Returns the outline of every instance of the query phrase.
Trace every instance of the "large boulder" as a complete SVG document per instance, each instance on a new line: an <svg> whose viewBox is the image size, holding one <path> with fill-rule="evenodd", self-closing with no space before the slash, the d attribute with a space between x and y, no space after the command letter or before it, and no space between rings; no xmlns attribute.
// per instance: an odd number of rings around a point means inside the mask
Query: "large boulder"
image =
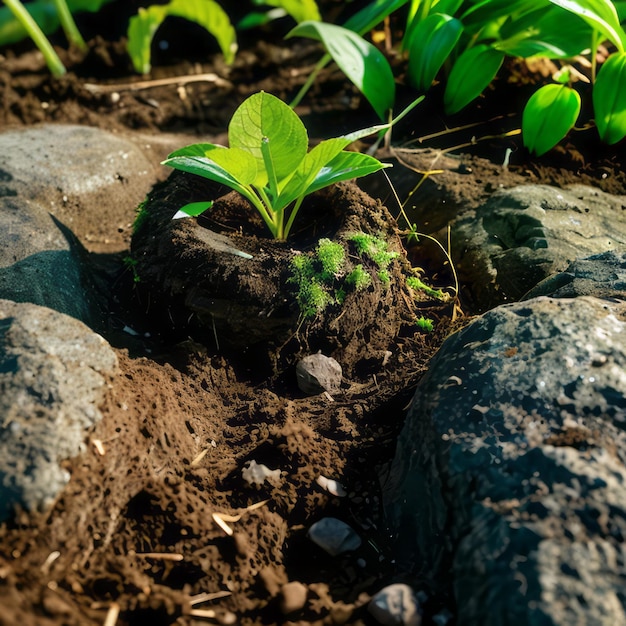
<svg viewBox="0 0 626 626"><path fill-rule="evenodd" d="M13 129L0 133L0 197L11 198L19 205L26 201L39 207L43 212L52 214L63 224L74 232L89 250L98 251L104 246L113 243L120 249L126 248L137 205L143 200L158 177L158 170L147 155L148 148L135 141L93 127L59 124L44 124L39 126Z"/></svg>
<svg viewBox="0 0 626 626"><path fill-rule="evenodd" d="M521 185L494 193L486 203L474 210L465 211L451 226L452 248L458 274L468 301L474 310L484 311L503 303L519 300L542 280L555 273L564 271L575 259L626 247L626 197L613 195L582 185L575 185L565 189L542 185Z"/></svg>
<svg viewBox="0 0 626 626"><path fill-rule="evenodd" d="M50 309L30 304L0 300L0 442L0 521L9 518L16 504L33 511L43 509L51 503L68 481L69 476L60 464L63 460L73 457L83 450L86 433L101 417L98 406L102 399L108 381L117 371L117 357L106 341L79 321Z"/></svg>
<svg viewBox="0 0 626 626"><path fill-rule="evenodd" d="M67 125L43 125L39 127L12 130L0 133L0 298L43 305L77 318L93 327L101 327L101 304L94 284L94 269L85 248L99 252L105 244L121 249L127 245L135 209L156 179L155 169L136 144L98 129ZM118 242L111 242L111 233L117 233Z"/></svg>
<svg viewBox="0 0 626 626"><path fill-rule="evenodd" d="M451 583L456 601L457 624L495 626L537 624L626 624L624 590L626 579L624 539L626 527L626 303L587 297L564 299L541 297L529 301L501 306L481 316L444 342L417 390L399 441L385 500L400 562L414 575L434 574Z"/></svg>

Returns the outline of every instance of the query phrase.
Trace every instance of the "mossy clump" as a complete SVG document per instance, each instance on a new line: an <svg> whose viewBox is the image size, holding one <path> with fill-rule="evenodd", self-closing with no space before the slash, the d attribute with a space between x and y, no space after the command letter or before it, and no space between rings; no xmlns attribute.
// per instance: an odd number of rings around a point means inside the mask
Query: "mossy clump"
<svg viewBox="0 0 626 626"><path fill-rule="evenodd" d="M350 289L358 291L367 287L371 282L371 278L361 265L348 272L346 266L346 251L340 243L324 238L319 241L313 255L299 254L291 262L292 276L287 280L296 286L296 297L303 319L311 318L322 312L329 306L334 304L341 305Z"/></svg>
<svg viewBox="0 0 626 626"><path fill-rule="evenodd" d="M390 275L388 269L391 262L400 255L399 253L388 249L388 242L382 238L374 236L370 234L360 232L352 235L347 239L355 246L357 254L361 257L367 257L376 265L378 278L386 286L390 284Z"/></svg>

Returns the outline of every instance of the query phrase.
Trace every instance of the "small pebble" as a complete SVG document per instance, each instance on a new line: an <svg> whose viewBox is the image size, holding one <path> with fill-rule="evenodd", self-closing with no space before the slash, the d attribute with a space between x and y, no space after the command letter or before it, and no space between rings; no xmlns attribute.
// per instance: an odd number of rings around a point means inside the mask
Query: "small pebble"
<svg viewBox="0 0 626 626"><path fill-rule="evenodd" d="M418 602L411 587L405 584L398 583L387 586L374 595L368 605L368 611L378 622L384 626L420 626L422 621Z"/></svg>
<svg viewBox="0 0 626 626"><path fill-rule="evenodd" d="M362 543L360 538L356 532L346 523L335 518L327 517L320 520L311 526L308 532L308 537L316 544L332 556L336 556L345 552L352 551L358 549Z"/></svg>
<svg viewBox="0 0 626 626"><path fill-rule="evenodd" d="M317 395L325 391L332 394L340 389L342 378L342 369L339 363L331 357L327 357L320 352L303 358L296 364L296 377L298 386L300 390L309 395Z"/></svg>
<svg viewBox="0 0 626 626"><path fill-rule="evenodd" d="M293 581L283 585L281 591L281 596L280 607L283 614L289 614L303 609L306 604L308 594L308 590L307 586L297 581Z"/></svg>

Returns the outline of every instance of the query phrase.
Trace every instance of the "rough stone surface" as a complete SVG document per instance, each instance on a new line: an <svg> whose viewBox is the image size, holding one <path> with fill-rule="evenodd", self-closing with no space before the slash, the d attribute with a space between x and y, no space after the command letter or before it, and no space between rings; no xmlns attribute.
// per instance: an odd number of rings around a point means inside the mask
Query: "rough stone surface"
<svg viewBox="0 0 626 626"><path fill-rule="evenodd" d="M519 300L542 280L555 273L564 271L575 259L626 247L626 196L615 196L587 186L577 185L564 189L543 185L523 185L495 193L483 206L465 213L451 225L452 248L458 274L465 287L467 296L476 310L483 311L502 303Z"/></svg>
<svg viewBox="0 0 626 626"><path fill-rule="evenodd" d="M93 251L110 242L111 219L118 220L119 248L123 249L123 232L129 238L130 226L135 214L135 209L156 179L155 170L136 144L98 129L72 125L43 125L0 133L0 298L43 305L76 318L93 327L100 326L100 305L93 282L93 274L84 245ZM71 232L79 221L91 224L80 243ZM94 219L94 215L101 215L102 219ZM127 183L132 176L132 187Z"/></svg>
<svg viewBox="0 0 626 626"><path fill-rule="evenodd" d="M19 205L28 200L39 206L45 212L50 212L69 229L74 230L73 222L84 214L93 215L103 214L106 206L106 216L101 220L90 218L90 231L85 233L82 243L89 249L98 250L99 245L108 243L112 229L109 220L116 219L116 230L128 233L138 204L143 200L156 179L155 167L145 154L140 145L100 129L77 125L46 124L39 126L10 130L0 134L0 197L11 198ZM114 217L111 209L116 207L120 212Z"/></svg>
<svg viewBox="0 0 626 626"><path fill-rule="evenodd" d="M398 537L398 557L412 573L431 571L451 579L457 606L457 624L509 625L516 624L625 624L626 547L626 304L588 297L569 299L539 298L526 302L501 306L487 313L444 342L416 392L398 447L385 497L393 531Z"/></svg>
<svg viewBox="0 0 626 626"><path fill-rule="evenodd" d="M0 300L0 447L0 521L8 518L16 504L31 510L42 509L51 503L69 478L59 462L78 454L83 448L86 430L100 419L99 404L108 378L116 372L118 357L105 341L79 321L46 308L30 304Z"/></svg>
<svg viewBox="0 0 626 626"><path fill-rule="evenodd" d="M98 324L98 306L95 295L91 292L85 270L85 252L74 236L48 213L42 206L30 201L13 197L0 197L0 298L21 302L29 302L54 309L91 325Z"/></svg>
<svg viewBox="0 0 626 626"><path fill-rule="evenodd" d="M585 295L606 298L626 300L626 252L609 251L604 253L576 260L564 271L551 276L543 280L524 297L525 300L543 295L547 296L572 298Z"/></svg>

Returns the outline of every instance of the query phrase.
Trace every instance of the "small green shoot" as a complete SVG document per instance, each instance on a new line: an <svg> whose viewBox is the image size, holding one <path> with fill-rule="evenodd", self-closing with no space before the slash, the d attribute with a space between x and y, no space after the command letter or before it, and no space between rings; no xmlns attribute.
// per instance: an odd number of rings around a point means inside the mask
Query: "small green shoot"
<svg viewBox="0 0 626 626"><path fill-rule="evenodd" d="M62 76L66 73L66 69L56 52L37 23L24 6L20 0L5 0L5 4L41 52L52 75L57 78Z"/></svg>
<svg viewBox="0 0 626 626"><path fill-rule="evenodd" d="M449 297L440 289L434 289L426 284L419 278L415 276L407 277L406 283L411 289L415 291L422 292L429 296L440 300L444 301Z"/></svg>
<svg viewBox="0 0 626 626"><path fill-rule="evenodd" d="M429 333L433 331L434 327L433 320L429 318L425 318L422 316L416 320L416 325L423 331Z"/></svg>
<svg viewBox="0 0 626 626"><path fill-rule="evenodd" d="M353 141L389 128L393 122L361 130L344 136L324 140L308 152L308 133L298 115L287 105L271 94L260 92L247 98L234 113L228 128L229 148L207 143L187 146L170 154L163 164L185 172L195 174L220 183L238 192L250 201L261 216L275 239L283 240L287 238L303 201L307 195L336 183L367 175L389 166L368 155L345 150Z"/></svg>

